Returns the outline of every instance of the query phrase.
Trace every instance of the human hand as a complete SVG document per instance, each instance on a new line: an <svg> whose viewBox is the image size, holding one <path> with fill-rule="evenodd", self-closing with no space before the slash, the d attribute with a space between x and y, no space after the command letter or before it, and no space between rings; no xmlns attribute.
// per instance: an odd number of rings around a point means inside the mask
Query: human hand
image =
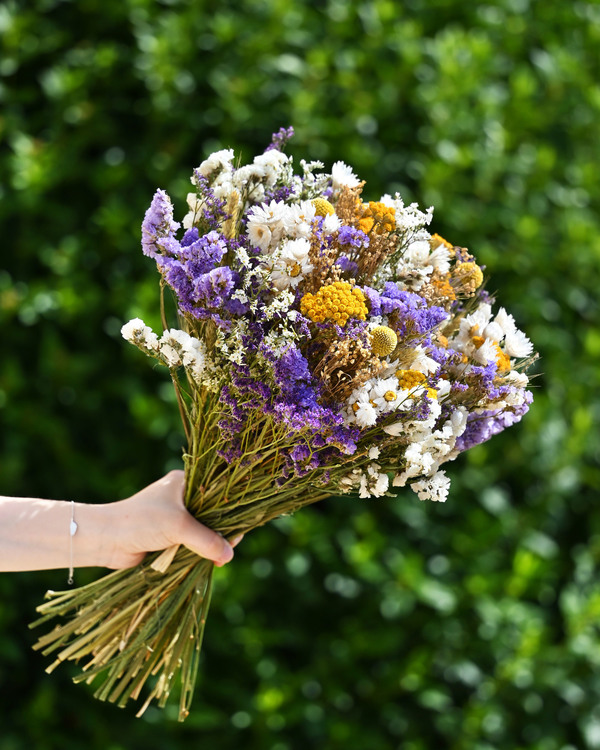
<svg viewBox="0 0 600 750"><path fill-rule="evenodd" d="M129 498L109 505L114 521L114 533L113 548L106 567L117 569L131 567L140 563L148 552L159 551L175 545L183 545L201 557L212 560L221 567L233 558L233 547L240 541L241 536L231 544L218 534L200 523L186 510L184 503L184 471L174 470Z"/></svg>

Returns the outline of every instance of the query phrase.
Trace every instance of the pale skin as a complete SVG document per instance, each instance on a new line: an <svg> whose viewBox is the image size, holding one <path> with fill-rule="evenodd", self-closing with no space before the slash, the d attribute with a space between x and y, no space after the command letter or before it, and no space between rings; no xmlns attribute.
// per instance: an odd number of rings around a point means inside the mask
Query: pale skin
<svg viewBox="0 0 600 750"><path fill-rule="evenodd" d="M175 545L183 545L200 556L214 561L219 567L233 559L233 548L241 537L233 540L232 544L194 519L183 504L184 471L172 471L127 499L105 504L92 504L75 502L73 515L78 527L72 539L73 567L99 566L114 569L123 569L139 564L147 553L166 549ZM5 497L0 496L0 571L7 572L69 568L71 561L69 528L72 508L71 501Z"/></svg>

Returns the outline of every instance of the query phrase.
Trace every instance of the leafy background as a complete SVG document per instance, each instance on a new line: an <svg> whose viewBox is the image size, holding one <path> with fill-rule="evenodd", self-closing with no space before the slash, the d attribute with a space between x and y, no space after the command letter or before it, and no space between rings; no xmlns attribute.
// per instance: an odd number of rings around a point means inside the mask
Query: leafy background
<svg viewBox="0 0 600 750"><path fill-rule="evenodd" d="M595 0L498 0L474 4L451 0L323 0L222 0L217 4L201 0L7 0L0 7L0 225L3 229L0 268L0 493L108 502L130 494L179 463L181 438L172 397L164 376L118 337L121 322L137 315L157 323L155 271L139 250L139 225L157 185L169 190L182 210L191 168L217 147L233 147L249 159L264 148L273 130L292 124L298 132L291 149L295 157L347 161L366 182L369 197L398 189L406 200L435 206L434 230L475 252L499 297L541 351L534 406L523 423L452 464L453 489L446 505L421 504L412 493L374 503L339 498L253 533L238 549L235 563L219 572L194 710L184 725L153 709L142 718L92 699L90 689L71 684L69 665L48 676L27 626L45 590L64 586L64 572L0 574L0 750L182 748L193 742L218 749L285 750L315 745L332 749L571 750L600 747L600 618L599 395L598 265L600 261L598 159L600 4ZM81 583L101 571L79 572Z"/></svg>

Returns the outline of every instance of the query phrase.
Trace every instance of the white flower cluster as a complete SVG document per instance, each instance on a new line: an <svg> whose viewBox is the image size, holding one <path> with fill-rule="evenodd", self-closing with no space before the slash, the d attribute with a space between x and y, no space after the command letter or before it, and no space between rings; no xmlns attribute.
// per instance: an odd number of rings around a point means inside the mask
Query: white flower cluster
<svg viewBox="0 0 600 750"><path fill-rule="evenodd" d="M481 303L477 310L460 320L459 328L455 336L450 340L452 347L464 353L484 365L489 361L496 359L498 345L502 344L504 353L510 357L523 358L529 356L533 350L532 342L517 328L513 317L502 307L493 319L491 304ZM483 344L479 340L474 341L474 337L484 338Z"/></svg>
<svg viewBox="0 0 600 750"><path fill-rule="evenodd" d="M458 407L439 429L432 430L436 420L431 418L424 421L417 421L410 423L403 423L402 428L409 442L405 451L404 457L405 465L403 470L394 477L393 486L402 487L410 480L420 476L431 477L439 468L441 464L456 457L454 450L457 438L466 430L468 411L463 407ZM384 427L384 431L390 434L389 430Z"/></svg>
<svg viewBox="0 0 600 750"><path fill-rule="evenodd" d="M418 496L420 500L430 500L440 502L444 502L447 498L450 486L450 480L447 476L444 470L439 470L432 476L417 482L412 483L411 488Z"/></svg>
<svg viewBox="0 0 600 750"><path fill-rule="evenodd" d="M280 151L273 149L255 157L252 163L235 169L232 163L234 155L233 149L225 149L212 154L199 165L197 173L207 178L215 197L228 201L234 193L245 195L246 199L256 203L263 200L266 190L273 187L278 181L285 180L292 185L291 190L294 191L292 176L293 172L292 159ZM202 199L195 193L189 193L186 198L190 210L183 219L184 228L189 229L194 225L204 206ZM191 178L192 185L197 186L196 173Z"/></svg>
<svg viewBox="0 0 600 750"><path fill-rule="evenodd" d="M409 388L402 388L396 375L401 366L398 359L391 362L387 361L387 365L378 377L370 379L352 392L347 400L343 414L346 424L356 424L363 429L375 425L382 415L398 411L407 411L412 408L416 400L420 400L429 389L429 385L424 382ZM407 361L411 370L427 375L434 373L439 369L439 365L427 355L420 345L406 352L412 358ZM430 402L430 418L438 419L440 411L438 400L447 395L450 385L447 380L439 380L435 385L436 396ZM392 426L384 429L391 435L395 434Z"/></svg>
<svg viewBox="0 0 600 750"><path fill-rule="evenodd" d="M164 331L160 339L139 317L131 320L122 327L121 332L122 336L142 350L158 359L170 369L185 367L187 373L199 384L205 384L205 373L210 368L205 343L180 329L172 329Z"/></svg>
<svg viewBox="0 0 600 750"><path fill-rule="evenodd" d="M121 327L121 335L128 341L147 353L157 355L159 346L158 338L151 328L144 323L140 318L133 318Z"/></svg>
<svg viewBox="0 0 600 750"><path fill-rule="evenodd" d="M402 279L407 288L414 291L420 290L436 270L441 274L446 274L450 269L450 251L443 244L432 250L427 233L420 232L418 238L410 243L397 263L395 269L395 274Z"/></svg>
<svg viewBox="0 0 600 750"><path fill-rule="evenodd" d="M385 495L389 488L389 477L387 473L381 471L381 466L373 461L364 469L355 469L348 475L340 480L340 491L343 493L349 493L358 488L359 497L363 499L370 497L381 497Z"/></svg>
<svg viewBox="0 0 600 750"><path fill-rule="evenodd" d="M433 217L433 207L430 207L424 212L420 210L416 202L406 206L399 193L396 192L393 198L388 193L381 197L381 202L385 205L395 209L395 216L396 228L401 232L417 232L430 224Z"/></svg>

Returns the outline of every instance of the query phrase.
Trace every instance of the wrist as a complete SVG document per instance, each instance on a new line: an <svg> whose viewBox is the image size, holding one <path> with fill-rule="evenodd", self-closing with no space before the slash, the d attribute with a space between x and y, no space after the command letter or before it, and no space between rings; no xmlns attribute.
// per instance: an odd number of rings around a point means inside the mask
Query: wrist
<svg viewBox="0 0 600 750"><path fill-rule="evenodd" d="M112 507L115 503L101 504L75 503L73 517L78 529L72 538L73 546L73 564L74 568L87 567L111 567L111 563L114 559L120 530L117 521L117 515Z"/></svg>

